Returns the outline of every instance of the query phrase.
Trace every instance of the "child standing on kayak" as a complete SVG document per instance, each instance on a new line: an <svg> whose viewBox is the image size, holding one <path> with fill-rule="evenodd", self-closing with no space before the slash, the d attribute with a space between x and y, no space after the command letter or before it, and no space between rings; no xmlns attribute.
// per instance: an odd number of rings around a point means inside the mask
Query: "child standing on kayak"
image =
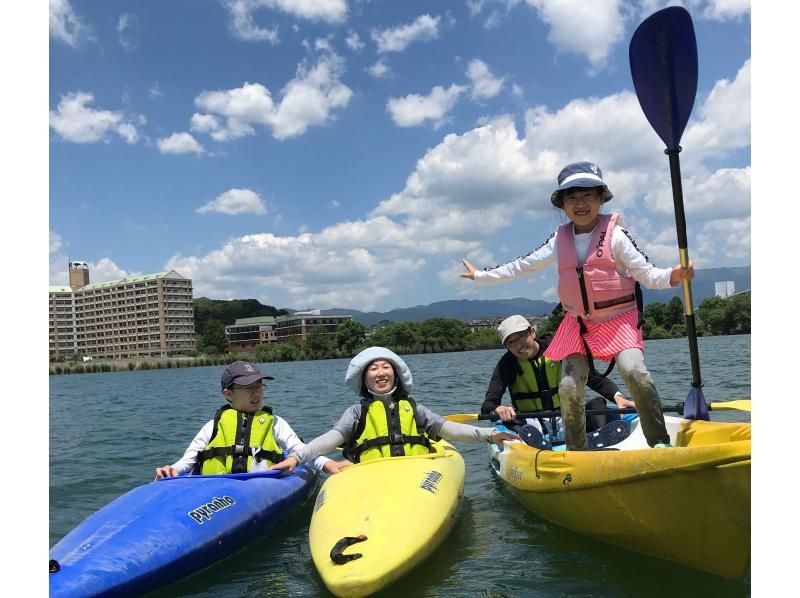
<svg viewBox="0 0 800 598"><path fill-rule="evenodd" d="M601 206L613 197L603 180L600 168L591 162L578 162L565 166L558 176L558 187L551 195L552 205L563 210L570 222L562 225L542 244L529 254L500 266L479 271L466 260L462 260L467 271L461 277L487 284L499 283L516 277L530 275L552 263L557 264L559 273L558 292L562 305L567 312L544 355L553 361L562 360L563 369L559 389L567 446L571 450L586 450L584 394L592 357L610 361L616 359L621 375L635 402L644 434L650 446L669 446L669 436L666 430L658 392L644 362L640 291L638 282L651 289L665 289L695 276L692 263L684 270L680 265L664 269L653 266L637 246L618 214L600 214Z"/></svg>
<svg viewBox="0 0 800 598"><path fill-rule="evenodd" d="M290 471L297 465L342 446L345 458L355 463L385 457L425 454L433 451L430 440L439 437L449 440L474 441L485 440L502 446L504 440L520 440L517 435L469 425L451 422L414 401L410 395L413 383L411 373L405 362L393 352L383 347L371 347L361 352L351 360L345 376L345 384L361 397L361 402L348 408L330 431L314 439L303 449L273 467Z"/></svg>
<svg viewBox="0 0 800 598"><path fill-rule="evenodd" d="M282 461L284 451L291 454L305 446L286 421L277 416L273 416L270 408L263 407L264 395L263 380L273 380L271 376L263 375L254 364L238 361L226 366L221 377L222 394L229 403L219 409L214 418L204 425L192 441L181 459L172 465L156 468L156 479L178 476L187 472L210 474L237 473L268 470L272 464ZM341 464L321 456L314 461L314 469L337 474Z"/></svg>

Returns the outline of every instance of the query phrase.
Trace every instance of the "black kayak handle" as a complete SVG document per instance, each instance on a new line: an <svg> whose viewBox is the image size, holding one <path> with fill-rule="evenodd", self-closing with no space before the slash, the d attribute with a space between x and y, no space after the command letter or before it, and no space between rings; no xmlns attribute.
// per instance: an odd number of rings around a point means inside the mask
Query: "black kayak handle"
<svg viewBox="0 0 800 598"><path fill-rule="evenodd" d="M337 542L331 550L330 557L333 562L340 565L359 558L363 556L361 553L345 554L342 551L346 548L354 544L367 540L367 536L362 534L356 537L344 537Z"/></svg>

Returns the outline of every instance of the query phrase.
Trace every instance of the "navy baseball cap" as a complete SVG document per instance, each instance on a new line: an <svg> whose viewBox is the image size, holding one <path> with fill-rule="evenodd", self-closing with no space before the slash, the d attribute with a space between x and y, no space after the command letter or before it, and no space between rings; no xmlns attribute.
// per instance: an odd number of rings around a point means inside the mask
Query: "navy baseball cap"
<svg viewBox="0 0 800 598"><path fill-rule="evenodd" d="M237 361L226 366L221 375L221 384L222 390L228 389L234 384L245 386L262 379L273 380L273 377L262 374L256 366L250 363L242 361Z"/></svg>
<svg viewBox="0 0 800 598"><path fill-rule="evenodd" d="M551 203L557 207L563 208L563 191L573 187L581 187L585 188L602 187L604 191L603 203L609 201L613 196L602 178L602 171L597 165L591 162L577 162L565 166L559 174L557 179L559 186L551 195Z"/></svg>

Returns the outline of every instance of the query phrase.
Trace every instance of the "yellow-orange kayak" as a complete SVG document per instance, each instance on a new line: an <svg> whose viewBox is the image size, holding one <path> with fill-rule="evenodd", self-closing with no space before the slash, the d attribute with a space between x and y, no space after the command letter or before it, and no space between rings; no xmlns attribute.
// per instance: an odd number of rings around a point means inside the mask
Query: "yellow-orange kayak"
<svg viewBox="0 0 800 598"><path fill-rule="evenodd" d="M637 419L633 420L631 435L610 449L591 451L557 451L536 449L518 441L506 443L503 451L490 444L489 457L494 471L524 506L546 519L582 534L636 551L730 578L742 578L748 572L750 557L750 502L751 424L687 420L665 416L673 448L648 448Z"/></svg>
<svg viewBox="0 0 800 598"><path fill-rule="evenodd" d="M335 596L364 596L375 592L402 576L428 556L442 541L452 528L463 493L465 470L463 458L448 442L434 442L437 452L428 455L384 458L354 465L327 479L317 496L309 530L309 541L313 561L325 585ZM356 554L363 555L354 559L347 558ZM340 561L335 563L332 551Z"/></svg>

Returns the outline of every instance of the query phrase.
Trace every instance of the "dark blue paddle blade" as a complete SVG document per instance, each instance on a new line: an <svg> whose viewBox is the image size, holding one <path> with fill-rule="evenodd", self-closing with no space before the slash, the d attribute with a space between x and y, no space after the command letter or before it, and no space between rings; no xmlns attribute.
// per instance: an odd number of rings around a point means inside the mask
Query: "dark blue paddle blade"
<svg viewBox="0 0 800 598"><path fill-rule="evenodd" d="M692 387L684 404L683 415L684 419L703 420L710 421L708 406L704 398L704 395L701 388Z"/></svg>
<svg viewBox="0 0 800 598"><path fill-rule="evenodd" d="M693 107L697 88L698 74L697 42L691 17L685 8L674 6L656 12L641 23L634 33L629 48L629 60L636 94L645 115L653 128L666 145L668 150L677 150Z"/></svg>

